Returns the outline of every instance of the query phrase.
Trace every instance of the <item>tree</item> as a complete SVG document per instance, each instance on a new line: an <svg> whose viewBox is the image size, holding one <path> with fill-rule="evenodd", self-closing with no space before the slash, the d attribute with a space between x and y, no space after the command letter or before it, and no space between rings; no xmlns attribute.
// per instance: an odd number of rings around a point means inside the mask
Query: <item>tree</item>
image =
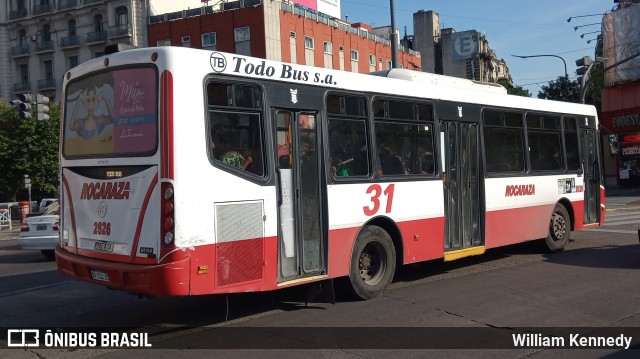
<svg viewBox="0 0 640 359"><path fill-rule="evenodd" d="M51 194L57 191L58 187L59 162L58 157L58 144L60 121L60 106L56 103L50 103L50 119L46 121L35 121L35 112L32 119L24 120L20 119L18 113L10 104L0 101L0 158L4 159L0 163L0 201L15 201L17 197L23 190L23 177L26 173L31 179L32 190L44 194Z"/></svg>
<svg viewBox="0 0 640 359"><path fill-rule="evenodd" d="M500 79L496 82L506 88L508 94L527 97L531 97L531 95L530 91L518 85L514 86L506 79Z"/></svg>
<svg viewBox="0 0 640 359"><path fill-rule="evenodd" d="M578 103L580 102L579 85L576 81L570 80L565 76L560 76L554 81L550 81L547 85L543 85L537 96L541 99L546 99Z"/></svg>

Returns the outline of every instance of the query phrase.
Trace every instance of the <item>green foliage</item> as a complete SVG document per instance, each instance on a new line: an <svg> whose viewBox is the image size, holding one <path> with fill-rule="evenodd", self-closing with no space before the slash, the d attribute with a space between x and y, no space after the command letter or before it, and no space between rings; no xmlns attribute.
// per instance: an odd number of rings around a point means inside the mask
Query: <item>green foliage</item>
<svg viewBox="0 0 640 359"><path fill-rule="evenodd" d="M514 86L510 84L508 80L504 79L500 79L496 82L506 88L508 94L527 97L531 97L531 95L530 91L518 85Z"/></svg>
<svg viewBox="0 0 640 359"><path fill-rule="evenodd" d="M31 179L32 191L51 194L57 191L58 187L59 160L58 155L58 144L60 121L60 105L54 102L50 103L50 119L46 121L36 121L35 108L31 119L25 120L20 119L18 112L10 105L0 100L0 159L0 199L15 201L18 194L23 190L22 183L23 175L28 174Z"/></svg>
<svg viewBox="0 0 640 359"><path fill-rule="evenodd" d="M579 85L576 81L570 80L564 76L560 76L554 81L550 81L547 85L543 85L537 96L541 99L548 99L569 102L580 103Z"/></svg>

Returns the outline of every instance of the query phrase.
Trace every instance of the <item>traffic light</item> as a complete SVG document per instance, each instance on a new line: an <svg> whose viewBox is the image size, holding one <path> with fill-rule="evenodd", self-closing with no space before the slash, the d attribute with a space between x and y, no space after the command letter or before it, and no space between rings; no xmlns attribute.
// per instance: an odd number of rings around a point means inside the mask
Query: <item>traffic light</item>
<svg viewBox="0 0 640 359"><path fill-rule="evenodd" d="M575 61L576 62L576 66L578 66L576 73L579 77L577 79L578 83L581 84L583 83L583 77L587 76L590 68L591 67L593 63L590 57L586 56L583 57Z"/></svg>
<svg viewBox="0 0 640 359"><path fill-rule="evenodd" d="M21 119L29 119L32 117L31 112L32 95L30 94L22 94L18 95L18 102L17 106L19 111L19 115Z"/></svg>
<svg viewBox="0 0 640 359"><path fill-rule="evenodd" d="M49 107L50 99L46 96L37 93L36 98L36 102L37 120L41 121L45 120L49 120L50 116L49 117L49 112L50 108Z"/></svg>

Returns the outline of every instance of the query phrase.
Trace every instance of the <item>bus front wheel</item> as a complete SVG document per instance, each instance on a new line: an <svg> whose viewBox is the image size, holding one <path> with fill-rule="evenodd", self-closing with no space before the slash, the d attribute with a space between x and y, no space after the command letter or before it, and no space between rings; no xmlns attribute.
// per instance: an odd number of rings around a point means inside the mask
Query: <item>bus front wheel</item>
<svg viewBox="0 0 640 359"><path fill-rule="evenodd" d="M395 273L396 259L395 247L388 233L378 226L370 225L365 227L357 237L353 250L351 258L349 277L351 287L357 296L363 299L370 299L379 296L391 282Z"/></svg>
<svg viewBox="0 0 640 359"><path fill-rule="evenodd" d="M556 204L550 220L549 234L546 239L546 243L550 251L560 251L564 249L569 240L570 236L571 226L569 216L565 207L560 204Z"/></svg>

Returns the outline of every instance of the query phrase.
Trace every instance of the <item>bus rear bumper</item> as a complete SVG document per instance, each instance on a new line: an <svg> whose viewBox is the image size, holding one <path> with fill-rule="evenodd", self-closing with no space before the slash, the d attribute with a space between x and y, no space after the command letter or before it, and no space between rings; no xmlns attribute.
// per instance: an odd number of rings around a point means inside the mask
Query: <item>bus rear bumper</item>
<svg viewBox="0 0 640 359"><path fill-rule="evenodd" d="M55 251L58 271L60 274L84 281L105 286L111 289L116 289L138 294L157 296L185 296L190 294L190 258L186 257L172 262L154 265L143 265L106 261L73 254L57 246Z"/></svg>

